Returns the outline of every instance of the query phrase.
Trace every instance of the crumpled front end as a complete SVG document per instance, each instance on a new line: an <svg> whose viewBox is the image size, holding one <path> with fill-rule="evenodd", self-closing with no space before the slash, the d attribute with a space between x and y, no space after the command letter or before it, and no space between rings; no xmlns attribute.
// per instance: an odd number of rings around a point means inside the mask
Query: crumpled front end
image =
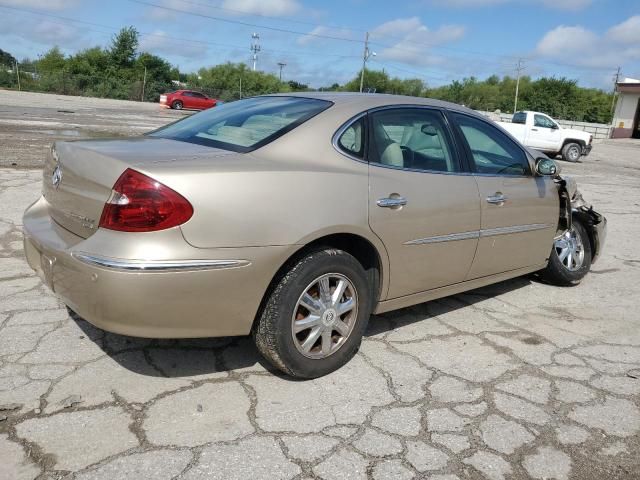
<svg viewBox="0 0 640 480"><path fill-rule="evenodd" d="M570 176L563 176L558 175L556 182L558 186L560 198L560 216L558 228L558 235L562 235L566 230L570 229L573 221L577 220L585 227L588 232L592 255L592 263L595 262L601 253L605 242L607 231L607 222L606 217L594 210L592 205L585 201L580 191L578 190L576 181Z"/></svg>

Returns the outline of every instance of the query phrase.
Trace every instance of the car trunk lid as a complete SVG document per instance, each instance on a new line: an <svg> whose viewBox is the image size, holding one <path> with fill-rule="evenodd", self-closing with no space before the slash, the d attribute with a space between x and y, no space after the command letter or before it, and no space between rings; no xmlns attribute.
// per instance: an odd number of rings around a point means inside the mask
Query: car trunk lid
<svg viewBox="0 0 640 480"><path fill-rule="evenodd" d="M202 160L203 156L212 157L223 156L234 153L173 140L145 137L117 140L95 140L55 143L47 156L43 172L43 194L49 205L49 212L54 221L80 237L87 238L97 231L104 206L112 194L112 187L124 171L128 168L138 169L144 172L153 172L154 166L165 165L172 162Z"/></svg>

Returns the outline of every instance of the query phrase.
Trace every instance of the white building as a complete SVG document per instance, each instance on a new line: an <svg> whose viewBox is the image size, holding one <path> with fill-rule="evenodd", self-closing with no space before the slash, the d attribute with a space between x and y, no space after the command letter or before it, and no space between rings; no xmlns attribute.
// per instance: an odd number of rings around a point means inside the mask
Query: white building
<svg viewBox="0 0 640 480"><path fill-rule="evenodd" d="M614 114L613 123L612 138L640 138L640 80L629 78L625 78L616 84L616 90L618 97Z"/></svg>

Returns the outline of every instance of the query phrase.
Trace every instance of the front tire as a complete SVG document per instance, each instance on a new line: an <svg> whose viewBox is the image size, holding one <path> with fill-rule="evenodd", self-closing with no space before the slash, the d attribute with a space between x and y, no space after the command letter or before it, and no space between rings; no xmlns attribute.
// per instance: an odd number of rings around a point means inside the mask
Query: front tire
<svg viewBox="0 0 640 480"><path fill-rule="evenodd" d="M556 240L552 249L547 267L542 272L542 278L550 283L561 286L571 286L579 284L580 282L588 272L591 266L592 254L589 238L586 230L580 222L574 220L572 223L572 228L566 232L563 236Z"/></svg>
<svg viewBox="0 0 640 480"><path fill-rule="evenodd" d="M572 162L578 162L582 154L582 148L580 144L571 142L566 144L562 149L562 155L563 159Z"/></svg>
<svg viewBox="0 0 640 480"><path fill-rule="evenodd" d="M311 252L293 264L290 268L277 282L263 306L253 333L256 346L265 358L278 369L292 376L302 378L316 378L327 374L343 366L354 356L360 345L371 311L371 294L365 270L353 256L341 250L328 248Z"/></svg>

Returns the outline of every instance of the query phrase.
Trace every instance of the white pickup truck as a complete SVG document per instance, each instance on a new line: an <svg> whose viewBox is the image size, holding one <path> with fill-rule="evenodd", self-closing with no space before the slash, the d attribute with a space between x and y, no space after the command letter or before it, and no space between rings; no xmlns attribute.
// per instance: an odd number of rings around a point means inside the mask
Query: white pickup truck
<svg viewBox="0 0 640 480"><path fill-rule="evenodd" d="M561 127L551 117L539 112L522 111L514 113L511 123L501 122L496 122L525 146L544 152L555 158L560 153L565 161L577 162L582 155L587 156L591 152L593 136L587 132L571 129L565 129Z"/></svg>

